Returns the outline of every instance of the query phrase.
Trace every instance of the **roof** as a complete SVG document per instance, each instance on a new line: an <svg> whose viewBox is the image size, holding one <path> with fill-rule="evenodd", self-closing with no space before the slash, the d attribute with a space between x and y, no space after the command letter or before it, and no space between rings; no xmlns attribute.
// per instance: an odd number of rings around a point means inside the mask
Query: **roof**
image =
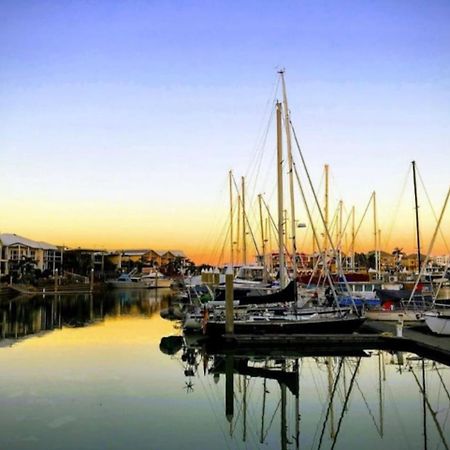
<svg viewBox="0 0 450 450"><path fill-rule="evenodd" d="M170 253L176 257L185 258L186 256L183 251L179 250L168 250L167 253Z"/></svg>
<svg viewBox="0 0 450 450"><path fill-rule="evenodd" d="M128 249L126 250L122 250L120 253L124 256L141 256L146 254L150 252L150 250L146 249Z"/></svg>
<svg viewBox="0 0 450 450"><path fill-rule="evenodd" d="M3 246L21 245L32 248L36 249L51 250L58 250L58 247L54 245L41 241L36 241L11 233L0 233L0 241Z"/></svg>

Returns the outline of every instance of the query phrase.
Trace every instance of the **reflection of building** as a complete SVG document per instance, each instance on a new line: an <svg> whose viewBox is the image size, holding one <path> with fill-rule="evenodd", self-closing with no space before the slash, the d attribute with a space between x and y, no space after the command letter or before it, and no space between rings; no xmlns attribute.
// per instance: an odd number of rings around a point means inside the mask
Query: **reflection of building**
<svg viewBox="0 0 450 450"><path fill-rule="evenodd" d="M33 264L40 270L53 270L62 266L63 258L63 248L44 242L32 240L15 234L5 233L0 233L0 251L1 255L0 268L0 275L8 274L13 270L18 267L22 261L27 261Z"/></svg>

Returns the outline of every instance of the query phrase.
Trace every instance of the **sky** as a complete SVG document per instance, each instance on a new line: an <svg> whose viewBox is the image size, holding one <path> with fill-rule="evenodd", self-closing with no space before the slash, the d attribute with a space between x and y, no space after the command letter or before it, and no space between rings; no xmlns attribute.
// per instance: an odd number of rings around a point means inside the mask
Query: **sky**
<svg viewBox="0 0 450 450"><path fill-rule="evenodd" d="M424 248L428 245L436 223L430 203L438 216L449 186L450 152L450 4L446 1L329 1L197 1L34 1L0 0L0 232L12 232L31 238L74 247L183 249L195 262L208 261L223 250L228 212L227 177L231 169L239 183L241 176L249 177L249 216L254 216L254 195L263 191L271 205L275 198L275 127L273 112L279 68L285 68L291 117L318 192L324 164L330 164L330 212L342 198L347 213L354 204L359 219L373 190L377 192L378 226L387 251L398 245L411 252L415 251L412 188L409 175L411 160L416 160L423 186L418 186ZM358 249L371 249L371 218L363 226ZM440 236L433 252L450 253ZM295 219L306 222L306 214L299 200ZM308 250L310 225L298 241ZM443 221L444 236L450 233L449 211Z"/></svg>

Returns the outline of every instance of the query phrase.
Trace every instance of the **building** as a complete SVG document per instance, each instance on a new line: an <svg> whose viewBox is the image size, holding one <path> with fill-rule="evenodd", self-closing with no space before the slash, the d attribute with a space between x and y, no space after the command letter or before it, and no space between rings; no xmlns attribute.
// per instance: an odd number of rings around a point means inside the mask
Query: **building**
<svg viewBox="0 0 450 450"><path fill-rule="evenodd" d="M168 264L178 259L183 261L186 260L186 256L182 250L164 250L142 249L127 249L125 250L120 250L112 252L108 255L109 260L119 269L125 266L138 263L147 264L160 267Z"/></svg>
<svg viewBox="0 0 450 450"><path fill-rule="evenodd" d="M73 249L66 249L64 266L66 271L75 273L86 277L90 276L91 269L94 269L96 275L105 273L105 258L108 254L105 250L88 248L75 248Z"/></svg>
<svg viewBox="0 0 450 450"><path fill-rule="evenodd" d="M7 275L16 270L22 262L28 262L35 265L36 268L42 271L50 270L51 271L61 268L63 262L64 248L41 241L36 241L11 233L0 233L0 275Z"/></svg>

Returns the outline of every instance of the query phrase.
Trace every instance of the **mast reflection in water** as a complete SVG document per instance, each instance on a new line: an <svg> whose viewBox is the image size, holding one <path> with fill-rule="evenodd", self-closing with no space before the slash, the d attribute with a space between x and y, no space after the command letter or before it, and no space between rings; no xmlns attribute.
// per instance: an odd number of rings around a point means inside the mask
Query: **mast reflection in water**
<svg viewBox="0 0 450 450"><path fill-rule="evenodd" d="M172 336L161 339L161 348L163 352L180 358L184 368L186 390L191 393L197 388L206 391L211 400L222 401L223 411L217 418L227 447L298 449L359 448L373 449L450 448L450 379L449 366L400 352L372 351L354 351L343 354L331 354L327 348L313 356L294 355L295 351L279 351L259 349L246 350L242 348L217 351L207 349L208 345L200 338Z"/></svg>

